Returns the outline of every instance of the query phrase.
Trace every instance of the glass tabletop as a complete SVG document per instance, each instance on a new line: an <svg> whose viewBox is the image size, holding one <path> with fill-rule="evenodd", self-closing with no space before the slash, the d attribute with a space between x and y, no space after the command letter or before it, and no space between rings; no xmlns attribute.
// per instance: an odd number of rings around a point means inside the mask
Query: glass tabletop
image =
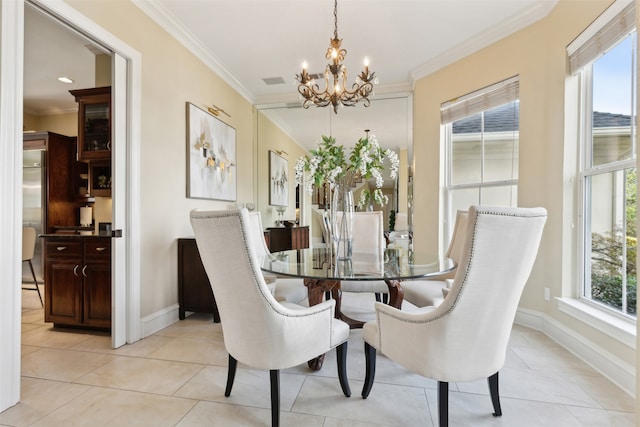
<svg viewBox="0 0 640 427"><path fill-rule="evenodd" d="M405 280L419 278L426 278L453 270L456 266L453 260L435 255L412 253L410 257L404 252L394 249L385 249L384 253L366 254L354 254L351 260L337 260L332 264L328 262L330 256L327 248L308 248L300 250L291 250L271 253L259 260L263 271L288 276L315 279L342 280Z"/></svg>

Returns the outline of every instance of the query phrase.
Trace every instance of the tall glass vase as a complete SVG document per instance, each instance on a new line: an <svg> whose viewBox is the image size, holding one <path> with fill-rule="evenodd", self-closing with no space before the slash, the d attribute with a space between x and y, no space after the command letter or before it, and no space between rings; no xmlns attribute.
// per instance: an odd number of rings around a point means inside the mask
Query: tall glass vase
<svg viewBox="0 0 640 427"><path fill-rule="evenodd" d="M352 255L354 232L354 203L353 194L350 187L340 185L336 185L334 189L331 207L331 224L335 258L335 274L341 277L347 277L353 275Z"/></svg>

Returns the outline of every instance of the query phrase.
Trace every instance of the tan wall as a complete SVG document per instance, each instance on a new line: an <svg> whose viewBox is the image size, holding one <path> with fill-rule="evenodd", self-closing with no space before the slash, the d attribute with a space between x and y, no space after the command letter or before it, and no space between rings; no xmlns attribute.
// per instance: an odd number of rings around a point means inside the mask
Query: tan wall
<svg viewBox="0 0 640 427"><path fill-rule="evenodd" d="M177 238L193 235L188 218L192 208L215 209L228 208L231 202L186 198L186 101L201 107L213 104L221 107L232 116L221 119L237 130L237 160L238 174L237 195L238 201L254 201L253 128L252 105L224 82L203 63L151 20L131 2L88 2L84 0L72 0L67 3L139 52L142 58L141 71L142 90L141 103L140 173L141 185L140 215L141 259L141 316L146 316L177 304Z"/></svg>
<svg viewBox="0 0 640 427"><path fill-rule="evenodd" d="M570 249L576 240L570 229L573 220L574 185L569 181L575 170L575 140L565 140L565 82L568 76L566 46L610 4L611 0L593 1L579 1L561 0L548 16L534 24L504 39L418 81L414 93L414 144L415 162L414 198L415 208L414 241L417 250L436 251L439 247L439 226L442 215L439 189L442 185L440 169L440 104L446 101L515 75L520 75L520 152L518 206L544 206L548 212L548 218L537 261L520 303L521 308L542 312L554 320L586 337L619 357L625 362L636 366L634 351L605 335L560 312L554 297L574 295L577 281L572 268L575 264L575 256ZM544 287L550 288L552 298L549 302L544 300ZM563 235L568 235L570 241L563 242Z"/></svg>
<svg viewBox="0 0 640 427"><path fill-rule="evenodd" d="M30 115L25 113L23 116L23 129L26 131L37 131L35 132L45 131L54 132L63 135L76 137L78 133L77 113L70 113L50 115L41 116L35 115Z"/></svg>

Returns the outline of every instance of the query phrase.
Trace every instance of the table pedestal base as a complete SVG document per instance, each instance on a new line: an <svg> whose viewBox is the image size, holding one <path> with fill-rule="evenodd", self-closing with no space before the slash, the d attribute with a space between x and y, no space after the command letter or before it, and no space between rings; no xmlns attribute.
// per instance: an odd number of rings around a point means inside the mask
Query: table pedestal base
<svg viewBox="0 0 640 427"><path fill-rule="evenodd" d="M356 329L361 328L365 322L350 318L341 312L342 293L340 281L331 279L315 279L305 278L303 281L308 290L308 297L309 307L323 302L326 293L330 291L332 298L336 301L335 308L335 318L342 320L349 325L350 329ZM395 308L400 309L403 301L403 293L399 280L385 280L389 290L389 304ZM310 369L317 370L321 369L324 358L324 354L307 362Z"/></svg>

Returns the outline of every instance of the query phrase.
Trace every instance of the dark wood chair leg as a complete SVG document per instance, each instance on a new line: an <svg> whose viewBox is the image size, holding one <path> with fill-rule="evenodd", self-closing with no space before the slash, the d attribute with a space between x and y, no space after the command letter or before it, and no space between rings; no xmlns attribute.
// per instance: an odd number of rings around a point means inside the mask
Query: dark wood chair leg
<svg viewBox="0 0 640 427"><path fill-rule="evenodd" d="M438 390L437 394L438 398L438 409L439 427L448 427L448 386L449 386L448 382L444 382L438 381Z"/></svg>
<svg viewBox="0 0 640 427"><path fill-rule="evenodd" d="M499 379L498 372L488 378L489 389L494 410L493 416L496 417L502 416L502 414L499 393Z"/></svg>
<svg viewBox="0 0 640 427"><path fill-rule="evenodd" d="M40 300L41 301L41 305L44 307L42 296L40 291L33 265L31 260L28 260L28 264L30 268L31 273L34 280L34 284Z"/></svg>
<svg viewBox="0 0 640 427"><path fill-rule="evenodd" d="M230 396L234 380L237 367L237 360L233 356L229 355L228 364L228 371L227 382L225 390L225 398Z"/></svg>
<svg viewBox="0 0 640 427"><path fill-rule="evenodd" d="M279 393L279 370L270 370L271 399L271 409L272 427L279 427L279 408L280 404Z"/></svg>
<svg viewBox="0 0 640 427"><path fill-rule="evenodd" d="M347 352L347 342L345 342L336 348L337 359L338 375L341 387L343 392L346 397L350 397L351 392L347 376L346 368Z"/></svg>
<svg viewBox="0 0 640 427"><path fill-rule="evenodd" d="M367 398L371 390L374 380L375 376L376 358L376 349L372 346L365 342L364 347L366 367L366 372L365 379L361 395L363 399Z"/></svg>

